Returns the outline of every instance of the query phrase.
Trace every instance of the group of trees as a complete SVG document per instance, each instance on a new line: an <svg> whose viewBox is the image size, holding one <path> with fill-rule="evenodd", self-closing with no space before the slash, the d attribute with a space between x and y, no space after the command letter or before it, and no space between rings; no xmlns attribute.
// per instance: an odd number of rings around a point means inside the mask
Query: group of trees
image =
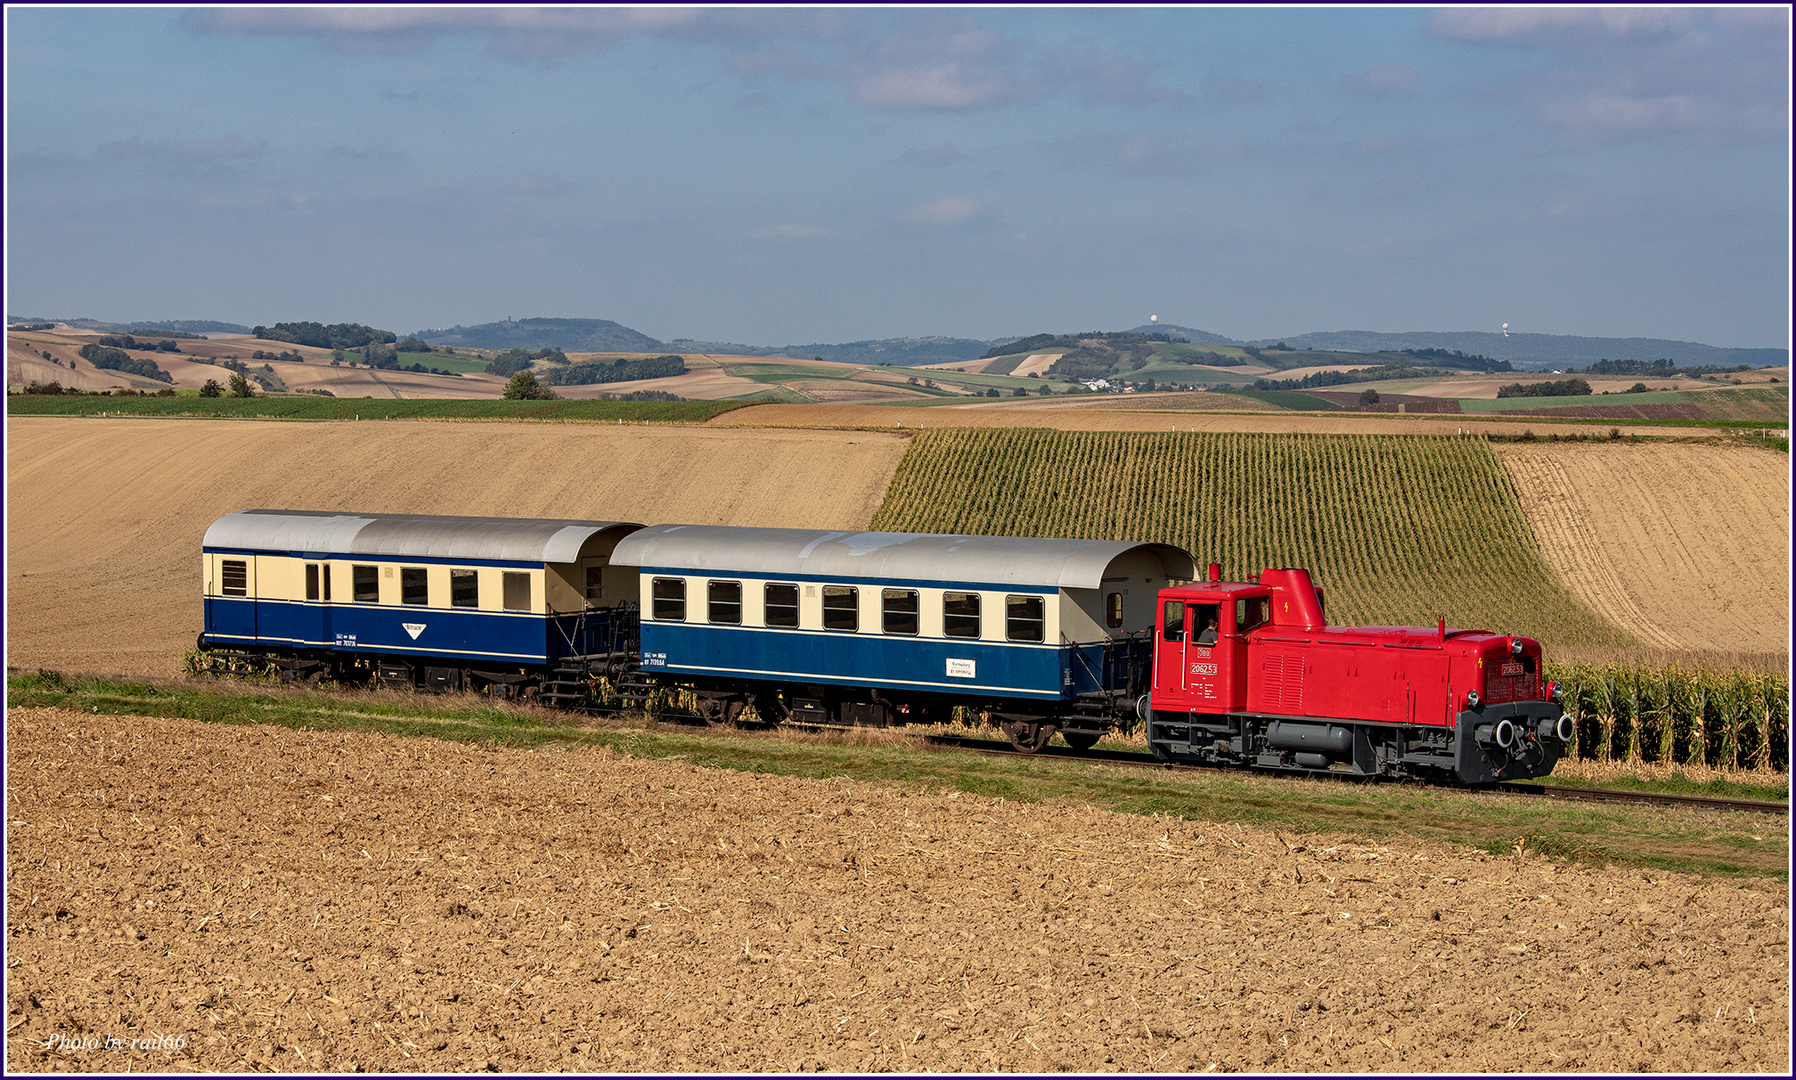
<svg viewBox="0 0 1796 1080"><path fill-rule="evenodd" d="M1272 380L1263 378L1255 380L1250 389L1261 391L1300 390L1394 379L1433 377L1443 373L1434 369L1394 365L1387 365L1349 370L1316 372L1297 379Z"/></svg>
<svg viewBox="0 0 1796 1080"><path fill-rule="evenodd" d="M521 349L509 349L501 353L488 362L486 373L502 376L509 376L530 368L536 359L545 359L562 363L568 363L565 355L559 348L549 347L532 352Z"/></svg>
<svg viewBox="0 0 1796 1080"><path fill-rule="evenodd" d="M241 372L234 372L229 379L228 388L219 384L216 380L208 379L199 392L199 396L205 398L218 398L226 396L237 398L250 398L255 396L255 391L246 375Z"/></svg>
<svg viewBox="0 0 1796 1080"><path fill-rule="evenodd" d="M148 341L139 341L130 334L101 336L97 340L97 344L108 347L175 353L182 352L175 340L165 338L152 343Z"/></svg>
<svg viewBox="0 0 1796 1080"><path fill-rule="evenodd" d="M252 335L258 338L328 349L354 349L373 344L390 344L397 340L396 334L359 324L345 323L326 325L315 322L292 322L252 327Z"/></svg>
<svg viewBox="0 0 1796 1080"><path fill-rule="evenodd" d="M1516 383L1501 387L1496 394L1498 398L1576 396L1590 395L1592 391L1590 384L1581 377L1562 380L1527 384Z"/></svg>
<svg viewBox="0 0 1796 1080"><path fill-rule="evenodd" d="M1023 353L1033 353L1075 348L1094 342L1116 345L1151 343L1169 343L1187 340L1162 333L1112 332L1090 332L1069 335L1037 334L990 348L982 358L992 358Z"/></svg>
<svg viewBox="0 0 1796 1080"><path fill-rule="evenodd" d="M1509 361L1497 360L1477 354L1466 354L1458 350L1448 350L1439 348L1403 349L1402 354L1426 360L1436 367L1491 372L1514 370Z"/></svg>
<svg viewBox="0 0 1796 1080"><path fill-rule="evenodd" d="M568 367L549 371L545 380L552 385L584 385L672 377L687 372L682 356L665 355L657 357L633 360L619 357L610 362L597 361L575 364Z"/></svg>
<svg viewBox="0 0 1796 1080"><path fill-rule="evenodd" d="M91 343L81 346L77 353L80 357L87 360L96 368L102 368L170 383L174 381L172 375L162 369L152 360L132 357L123 348Z"/></svg>
<svg viewBox="0 0 1796 1080"><path fill-rule="evenodd" d="M252 359L264 360L273 360L285 362L304 363L304 357L295 351L285 350L277 353L260 350L255 350L252 354Z"/></svg>
<svg viewBox="0 0 1796 1080"><path fill-rule="evenodd" d="M1680 375L1691 376L1729 374L1752 370L1750 365L1743 364L1727 367L1715 365L1706 365L1679 367L1676 362L1666 357L1651 361L1643 361L1631 359L1602 359L1583 369L1577 369L1581 374L1604 375L1632 375L1665 378L1673 378Z"/></svg>

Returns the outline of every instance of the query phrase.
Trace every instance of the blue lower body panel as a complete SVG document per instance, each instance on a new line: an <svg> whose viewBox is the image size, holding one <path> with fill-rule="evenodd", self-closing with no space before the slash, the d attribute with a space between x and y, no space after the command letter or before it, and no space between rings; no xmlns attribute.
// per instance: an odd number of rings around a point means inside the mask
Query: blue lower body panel
<svg viewBox="0 0 1796 1080"><path fill-rule="evenodd" d="M341 651L347 653L406 655L441 659L445 666L456 666L459 661L540 666L555 658L549 647L549 620L542 615L471 610L408 608L368 604L328 604L210 597L205 600L207 639L211 645L273 650Z"/></svg>
<svg viewBox="0 0 1796 1080"><path fill-rule="evenodd" d="M860 634L644 622L641 629L642 666L645 671L725 679L802 684L853 685L925 693L1059 700L1069 697L1070 647L864 635Z"/></svg>

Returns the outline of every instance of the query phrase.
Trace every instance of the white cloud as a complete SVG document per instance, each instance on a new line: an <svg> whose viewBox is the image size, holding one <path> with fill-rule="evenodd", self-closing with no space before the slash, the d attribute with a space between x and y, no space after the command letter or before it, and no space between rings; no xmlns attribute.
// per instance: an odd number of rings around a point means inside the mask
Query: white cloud
<svg viewBox="0 0 1796 1080"><path fill-rule="evenodd" d="M982 206L973 199L963 196L948 196L941 199L912 207L905 213L904 219L914 224L931 225L960 225L974 221L984 216L986 212Z"/></svg>
<svg viewBox="0 0 1796 1080"><path fill-rule="evenodd" d="M1471 44L1537 52L1551 66L1521 77L1510 93L1536 122L1569 137L1590 140L1676 135L1705 143L1788 139L1789 8L1525 8L1442 9L1431 16L1427 29L1436 36Z"/></svg>

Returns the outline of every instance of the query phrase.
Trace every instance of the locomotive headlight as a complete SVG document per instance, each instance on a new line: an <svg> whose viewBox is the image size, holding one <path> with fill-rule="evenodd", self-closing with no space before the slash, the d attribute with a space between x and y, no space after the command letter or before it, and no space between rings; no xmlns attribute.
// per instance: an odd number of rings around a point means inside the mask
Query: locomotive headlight
<svg viewBox="0 0 1796 1080"><path fill-rule="evenodd" d="M1548 684L1548 699L1555 703L1562 703L1564 698L1564 692L1561 686L1556 682Z"/></svg>
<svg viewBox="0 0 1796 1080"><path fill-rule="evenodd" d="M1481 704L1482 699L1477 690L1474 689L1468 692L1466 697L1467 707L1475 709Z"/></svg>
<svg viewBox="0 0 1796 1080"><path fill-rule="evenodd" d="M1522 639L1513 639L1511 647L1512 654L1518 657L1522 655L1524 651L1524 645Z"/></svg>

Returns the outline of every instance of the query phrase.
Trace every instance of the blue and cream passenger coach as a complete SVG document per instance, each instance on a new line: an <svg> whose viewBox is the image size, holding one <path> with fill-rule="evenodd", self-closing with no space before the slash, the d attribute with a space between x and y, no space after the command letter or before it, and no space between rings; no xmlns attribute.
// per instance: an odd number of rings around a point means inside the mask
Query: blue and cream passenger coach
<svg viewBox="0 0 1796 1080"><path fill-rule="evenodd" d="M204 626L200 650L277 663L291 675L329 675L352 682L377 676L385 684L445 689L534 686L546 670L568 657L604 653L633 628L634 573L611 567L612 549L636 524L602 521L341 513L254 509L230 513L211 524L203 539Z"/></svg>
<svg viewBox="0 0 1796 1080"><path fill-rule="evenodd" d="M1031 737L1058 726L1073 742L1085 726L1097 733L1146 686L1145 632L1152 626L1157 591L1174 580L1194 577L1193 557L1170 545L1111 541L668 525L637 530L618 543L611 561L639 570L641 671L672 678L697 691L701 706L727 718L749 703L764 717L872 724L942 718L951 704L977 702Z"/></svg>

